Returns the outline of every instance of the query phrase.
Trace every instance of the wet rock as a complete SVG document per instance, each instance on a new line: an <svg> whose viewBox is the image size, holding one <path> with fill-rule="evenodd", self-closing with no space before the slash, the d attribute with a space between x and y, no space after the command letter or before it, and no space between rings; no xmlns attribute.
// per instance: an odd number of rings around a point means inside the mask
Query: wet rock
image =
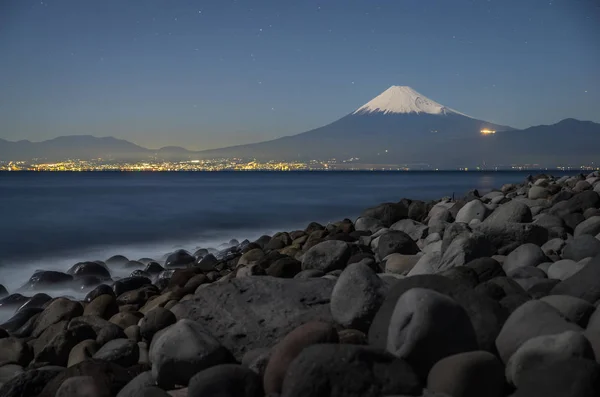
<svg viewBox="0 0 600 397"><path fill-rule="evenodd" d="M109 286L105 284L101 284L96 287L87 294L84 299L84 302L88 303L93 301L96 298L102 295L109 295L115 297L116 297L112 288Z"/></svg>
<svg viewBox="0 0 600 397"><path fill-rule="evenodd" d="M82 324L76 327L72 327L61 331L55 335L49 343L45 345L43 349L35 356L35 363L46 363L63 367L67 367L70 352L77 344L85 340L95 338L96 334L90 326Z"/></svg>
<svg viewBox="0 0 600 397"><path fill-rule="evenodd" d="M12 337L0 339L0 365L11 364L17 364L26 367L33 358L33 353L29 345L22 340Z"/></svg>
<svg viewBox="0 0 600 397"><path fill-rule="evenodd" d="M23 373L23 367L19 365L15 364L9 364L0 366L0 389L4 383L6 383L15 377Z"/></svg>
<svg viewBox="0 0 600 397"><path fill-rule="evenodd" d="M79 262L71 267L66 273L75 276L96 276L102 279L110 279L111 277L110 271L104 266L98 263L94 262Z"/></svg>
<svg viewBox="0 0 600 397"><path fill-rule="evenodd" d="M124 256L120 255L115 255L106 260L106 264L110 267L119 267L125 265L128 261L129 263L129 259Z"/></svg>
<svg viewBox="0 0 600 397"><path fill-rule="evenodd" d="M151 284L147 284L140 288L130 291L126 292L122 294L117 297L117 303L120 305L142 305L146 303L148 299L154 296L159 295L159 291L157 287Z"/></svg>
<svg viewBox="0 0 600 397"><path fill-rule="evenodd" d="M126 292L130 291L135 290L144 286L145 285L151 284L151 280L145 277L129 277L115 281L112 287L114 292L117 297L121 295Z"/></svg>
<svg viewBox="0 0 600 397"><path fill-rule="evenodd" d="M73 281L73 277L72 275L56 271L38 271L32 275L28 282L21 289L28 290L53 289L62 288Z"/></svg>
<svg viewBox="0 0 600 397"><path fill-rule="evenodd" d="M114 324L118 326L123 329L125 329L132 325L136 325L143 316L138 312L121 312L116 314L109 319L109 322Z"/></svg>
<svg viewBox="0 0 600 397"><path fill-rule="evenodd" d="M35 369L26 371L14 377L0 387L0 395L3 397L22 397L37 396L42 391L46 384L58 375L62 370L54 366L47 369Z"/></svg>
<svg viewBox="0 0 600 397"><path fill-rule="evenodd" d="M114 295L103 294L97 297L93 300L86 306L84 310L83 315L92 315L100 317L104 319L109 319L120 311L116 301Z"/></svg>
<svg viewBox="0 0 600 397"><path fill-rule="evenodd" d="M190 266L195 262L196 258L186 251L181 249L174 252L168 256L165 262L165 268L169 269L170 268L178 268Z"/></svg>
<svg viewBox="0 0 600 397"><path fill-rule="evenodd" d="M266 269L266 273L271 276L275 277L288 278L293 278L302 271L302 263L294 258L289 257L285 257L275 261Z"/></svg>
<svg viewBox="0 0 600 397"><path fill-rule="evenodd" d="M73 319L69 322L68 328L76 327L83 324L89 325L93 329L96 334L95 339L99 346L101 346L111 340L126 337L121 327L97 316L81 316Z"/></svg>
<svg viewBox="0 0 600 397"><path fill-rule="evenodd" d="M210 254L198 259L195 264L194 266L204 272L208 272L212 271L219 262L219 261L213 254Z"/></svg>

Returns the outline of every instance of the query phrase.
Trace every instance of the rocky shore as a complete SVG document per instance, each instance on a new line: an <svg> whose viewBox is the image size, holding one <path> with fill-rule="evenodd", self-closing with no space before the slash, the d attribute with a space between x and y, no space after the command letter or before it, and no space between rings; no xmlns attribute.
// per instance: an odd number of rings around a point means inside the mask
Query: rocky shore
<svg viewBox="0 0 600 397"><path fill-rule="evenodd" d="M458 198L426 202L406 199L366 209L356 221L345 219L327 226L311 223L303 230L282 232L253 241L232 241L220 247L168 253L162 258L129 259L122 256L75 264L65 272L37 271L19 291L8 291L0 285L0 310L9 310L15 314L0 326L0 397L207 397L435 396L440 397L590 397L600 395L600 292L600 173L572 177L532 176L522 183L506 185L482 196L475 189ZM40 293L52 289L89 291L83 300ZM131 270L130 277L117 279L113 274Z"/></svg>

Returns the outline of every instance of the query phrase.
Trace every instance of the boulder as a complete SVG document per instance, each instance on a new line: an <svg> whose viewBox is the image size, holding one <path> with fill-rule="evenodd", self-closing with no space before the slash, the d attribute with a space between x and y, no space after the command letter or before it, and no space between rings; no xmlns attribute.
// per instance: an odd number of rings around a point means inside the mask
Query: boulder
<svg viewBox="0 0 600 397"><path fill-rule="evenodd" d="M125 369L116 364L98 360L87 360L64 370L47 382L37 397L55 397L58 390L63 383L69 378L83 376L89 376L95 379L102 389L107 391L111 396L116 394L121 389L131 380L134 375L129 372Z"/></svg>
<svg viewBox="0 0 600 397"><path fill-rule="evenodd" d="M179 249L169 255L165 261L165 268L180 268L190 266L192 266L196 258L183 249Z"/></svg>
<svg viewBox="0 0 600 397"><path fill-rule="evenodd" d="M376 232L380 229L384 227L383 223L379 219L368 217L359 217L355 223L355 229L358 231L368 231L372 233Z"/></svg>
<svg viewBox="0 0 600 397"><path fill-rule="evenodd" d="M318 322L309 322L297 328L284 337L283 340L274 347L265 370L264 379L264 389L266 394L277 394L281 393L282 384L289 366L300 353L307 347L315 344L334 343L338 342L338 335L334 327L330 324Z"/></svg>
<svg viewBox="0 0 600 397"><path fill-rule="evenodd" d="M576 358L563 360L541 367L537 367L525 372L520 376L519 387L512 397L594 397L600 395L600 366L591 360Z"/></svg>
<svg viewBox="0 0 600 397"><path fill-rule="evenodd" d="M123 311L116 314L109 319L109 322L114 324L118 326L122 329L126 329L128 327L132 325L136 325L143 316L140 312L133 312Z"/></svg>
<svg viewBox="0 0 600 397"><path fill-rule="evenodd" d="M561 252L563 248L566 244L566 241L560 238L555 238L548 241L544 244L541 247L542 251L547 255L557 254Z"/></svg>
<svg viewBox="0 0 600 397"><path fill-rule="evenodd" d="M521 305L509 316L496 340L496 344L499 355L506 364L511 356L527 341L535 337L560 333L568 331L574 331L579 332L583 330L580 327L567 321L558 310L546 303L538 300L531 300Z"/></svg>
<svg viewBox="0 0 600 397"><path fill-rule="evenodd" d="M470 234L462 234L454 238L443 254L436 270L440 271L446 270L458 266L463 266L467 263L475 259L483 257L489 257L495 253L495 248L484 235L477 233Z"/></svg>
<svg viewBox="0 0 600 397"><path fill-rule="evenodd" d="M506 379L512 384L519 387L521 375L532 369L541 368L545 367L552 363L562 361L571 358L577 358L594 359L594 352L590 343L581 332L565 331L565 332L552 335L544 335L532 338L523 343L510 358L506 366Z"/></svg>
<svg viewBox="0 0 600 397"><path fill-rule="evenodd" d="M110 279L111 275L107 267L95 262L81 262L72 266L66 273L75 276L96 276L102 279Z"/></svg>
<svg viewBox="0 0 600 397"><path fill-rule="evenodd" d="M504 366L493 354L483 351L473 351L449 356L438 361L432 368L427 377L427 390L432 392L455 397L504 397Z"/></svg>
<svg viewBox="0 0 600 397"><path fill-rule="evenodd" d="M90 376L77 376L66 379L57 390L55 397L112 397L110 393L105 389L103 385L97 382L96 379Z"/></svg>
<svg viewBox="0 0 600 397"><path fill-rule="evenodd" d="M169 310L159 307L158 307L148 312L140 321L139 331L142 338L149 342L152 341L153 336L159 331L173 324L177 321L175 315Z"/></svg>
<svg viewBox="0 0 600 397"><path fill-rule="evenodd" d="M563 220L568 231L574 231L577 227L580 224L585 221L585 217L580 213L570 213L572 214L567 214L562 217Z"/></svg>
<svg viewBox="0 0 600 397"><path fill-rule="evenodd" d="M102 295L109 295L115 297L116 297L112 288L109 286L105 284L100 284L93 289L85 296L84 301L84 302L89 303L95 299L96 298Z"/></svg>
<svg viewBox="0 0 600 397"><path fill-rule="evenodd" d="M65 320L69 320L75 317L83 315L83 308L81 304L65 298L57 298L45 308L38 318L32 334L34 337L38 337L45 329L51 325Z"/></svg>
<svg viewBox="0 0 600 397"><path fill-rule="evenodd" d="M581 269L570 277L562 281L553 288L551 292L554 295L567 295L583 299L593 304L599 300L600 300L600 256L596 256Z"/></svg>
<svg viewBox="0 0 600 397"><path fill-rule="evenodd" d="M82 324L81 325L63 330L56 334L52 340L44 346L44 347L35 357L34 362L38 365L42 363L64 367L67 367L70 352L77 344L85 340L94 338L96 335L92 328L88 325Z"/></svg>
<svg viewBox="0 0 600 397"><path fill-rule="evenodd" d="M82 324L90 325L96 334L95 339L99 346L101 346L111 340L119 338L126 338L122 328L108 321L96 316L82 316L72 319L69 323L68 328L76 327Z"/></svg>
<svg viewBox="0 0 600 397"><path fill-rule="evenodd" d="M117 267L125 265L125 264L130 260L124 256L120 255L114 255L106 260L105 263L110 267Z"/></svg>
<svg viewBox="0 0 600 397"><path fill-rule="evenodd" d="M415 255L406 255L395 253L390 255L385 258L385 273L391 273L405 275L409 273L419 260L421 256Z"/></svg>
<svg viewBox="0 0 600 397"><path fill-rule="evenodd" d="M489 280L496 277L501 277L506 275L502 267L498 261L490 257L481 257L468 262L463 266L473 269L477 275L478 281L481 283Z"/></svg>
<svg viewBox="0 0 600 397"><path fill-rule="evenodd" d="M365 210L359 217L368 217L378 219L385 227L389 227L396 222L400 220L408 217L408 208L405 204L401 203L384 203L374 207Z"/></svg>
<svg viewBox="0 0 600 397"><path fill-rule="evenodd" d="M505 272L508 273L520 267L534 267L547 260L547 257L539 246L531 243L520 245L520 246L508 254L502 266Z"/></svg>
<svg viewBox="0 0 600 397"><path fill-rule="evenodd" d="M507 223L527 223L532 222L532 216L530 208L525 204L515 200L510 201L501 205L486 218L485 223L489 225L501 226Z"/></svg>
<svg viewBox="0 0 600 397"><path fill-rule="evenodd" d="M310 321L319 321L332 322L329 304L335 282L322 278L300 279L284 279L265 276L255 277L251 276L222 283L213 284L196 292L192 299L181 302L171 309L178 319L187 318L198 322L212 335L234 354L237 359L241 359L247 350L274 345L276 341L303 323Z"/></svg>
<svg viewBox="0 0 600 397"><path fill-rule="evenodd" d="M17 364L8 364L0 366L0 389L4 383L6 383L15 377L23 373L24 372L23 367Z"/></svg>
<svg viewBox="0 0 600 397"><path fill-rule="evenodd" d="M390 319L387 340L387 350L396 356L406 360L420 376L426 376L433 365L441 359L454 354L477 350L478 346L476 335L467 312L452 298L432 290L417 288L413 288L400 295ZM446 332L450 328L454 332Z"/></svg>
<svg viewBox="0 0 600 397"><path fill-rule="evenodd" d="M350 246L346 242L334 240L324 241L310 248L304 255L302 261L302 270L315 269L327 272L338 269L342 269L346 266L347 262L351 255L351 251Z"/></svg>
<svg viewBox="0 0 600 397"><path fill-rule="evenodd" d="M138 346L136 342L128 339L117 339L110 341L105 344L94 354L93 358L117 364L123 367L129 367L138 363L138 360L140 355Z"/></svg>
<svg viewBox="0 0 600 397"><path fill-rule="evenodd" d="M479 349L488 351L495 352L495 340L509 313L501 307L499 303L486 296L474 291L470 285L463 285L457 282L438 275L420 275L397 280L387 294L384 302L374 318L368 333L369 344L383 348L387 347L388 334L390 319L394 311L399 298L407 291L413 288L427 288L449 296L461 305L468 313L477 337Z"/></svg>
<svg viewBox="0 0 600 397"><path fill-rule="evenodd" d="M574 230L574 236L576 237L581 235L588 234L594 236L600 233L600 216L592 216L577 225Z"/></svg>
<svg viewBox="0 0 600 397"><path fill-rule="evenodd" d="M263 397L263 392L262 383L260 377L254 372L249 369L237 364L222 364L204 370L192 377L189 383L187 397L194 397L218 396L222 397Z"/></svg>
<svg viewBox="0 0 600 397"><path fill-rule="evenodd" d="M156 384L151 371L145 371L136 376L121 389L115 397L147 397L143 392L146 387L154 386Z"/></svg>
<svg viewBox="0 0 600 397"><path fill-rule="evenodd" d="M106 319L110 318L119 312L119 307L115 298L114 295L103 294L97 297L90 302L85 308L82 315L94 315Z"/></svg>
<svg viewBox="0 0 600 397"><path fill-rule="evenodd" d="M114 292L117 297L126 292L130 291L135 290L144 286L152 283L150 279L145 277L127 277L114 282L112 287Z"/></svg>
<svg viewBox="0 0 600 397"><path fill-rule="evenodd" d="M401 231L395 231L391 230L383 234L379 239L377 251L379 258L384 258L393 253L398 253L408 255L414 255L420 251L417 245L409 235Z"/></svg>
<svg viewBox="0 0 600 397"><path fill-rule="evenodd" d="M21 397L38 396L47 384L60 373L62 369L58 367L45 367L47 368L34 369L26 371L14 377L7 382L0 386L0 396L5 397ZM56 397L53 394L52 397Z"/></svg>
<svg viewBox="0 0 600 397"><path fill-rule="evenodd" d="M548 230L541 226L529 223L514 223L498 224L494 222L488 222L489 218L479 224L473 225L473 229L485 235L488 240L494 245L500 255L505 255L513 250L522 244L531 243L541 246L548 240Z"/></svg>
<svg viewBox="0 0 600 397"><path fill-rule="evenodd" d="M17 364L26 367L33 358L33 353L29 345L20 339L12 337L0 339L0 365L9 364Z"/></svg>
<svg viewBox="0 0 600 397"><path fill-rule="evenodd" d="M474 220L483 221L489 211L485 205L478 199L475 199L465 204L458 212L455 218L455 222L465 223L469 223Z"/></svg>
<svg viewBox="0 0 600 397"><path fill-rule="evenodd" d="M212 366L232 362L234 357L212 336L208 334L202 325L194 321L182 319L159 333L153 340L150 346L149 357L152 367L152 373L158 385L163 388L168 388L177 385L187 385L191 377L203 370Z"/></svg>
<svg viewBox="0 0 600 397"><path fill-rule="evenodd" d="M201 257L198 258L194 266L203 272L207 273L215 269L215 267L219 262L219 260L212 254L208 254L208 255Z"/></svg>
<svg viewBox="0 0 600 397"><path fill-rule="evenodd" d="M302 271L302 263L294 258L288 257L283 257L275 261L266 269L266 273L271 276L275 277L288 278L293 278Z"/></svg>
<svg viewBox="0 0 600 397"><path fill-rule="evenodd" d="M392 230L401 231L407 234L415 241L416 241L427 236L428 226L416 221L409 219L403 219L391 225L389 229Z"/></svg>
<svg viewBox="0 0 600 397"><path fill-rule="evenodd" d="M73 276L62 272L54 271L36 271L31 277L28 281L22 288L24 290L56 289L63 288L67 285L73 281Z"/></svg>
<svg viewBox="0 0 600 397"><path fill-rule="evenodd" d="M584 265L569 259L565 259L554 262L550 265L547 271L548 278L560 280L565 280L572 276L584 267Z"/></svg>
<svg viewBox="0 0 600 397"><path fill-rule="evenodd" d="M567 243L563 250L563 258L567 259L571 259L575 261L579 261L585 258L589 257L593 257L600 254L600 240L599 240L592 236L587 234L583 234L573 239Z"/></svg>
<svg viewBox="0 0 600 397"><path fill-rule="evenodd" d="M558 202L550 209L549 213L563 217L566 215L577 212L581 213L589 208L596 208L600 207L600 196L597 192L591 191L586 191L577 194L565 201Z"/></svg>
<svg viewBox="0 0 600 397"><path fill-rule="evenodd" d="M537 267L528 266L524 267L518 267L507 273L508 277L516 280L519 279L524 279L537 278L542 279L547 277L546 273L541 269Z"/></svg>
<svg viewBox="0 0 600 397"><path fill-rule="evenodd" d="M347 328L354 328L362 330L367 330L372 320L382 303L385 297L386 288L383 282L371 268L366 265L359 262L350 265L342 272L335 285L332 292L330 306L332 317L336 323Z"/></svg>
<svg viewBox="0 0 600 397"><path fill-rule="evenodd" d="M540 199L544 199L549 197L550 196L550 192L546 188L539 186L533 186L529 189L528 194L528 198L533 200Z"/></svg>
<svg viewBox="0 0 600 397"><path fill-rule="evenodd" d="M94 339L88 339L80 342L72 348L69 354L68 358L67 367L70 367L80 363L80 362L91 359L97 351L99 346Z"/></svg>
<svg viewBox="0 0 600 397"><path fill-rule="evenodd" d="M341 345L324 344L316 346L311 346L303 350L290 366L284 378L281 397L343 397L350 396L373 397L398 395L420 395L422 388L421 383L417 376L407 363L384 351L375 348L353 345Z"/></svg>

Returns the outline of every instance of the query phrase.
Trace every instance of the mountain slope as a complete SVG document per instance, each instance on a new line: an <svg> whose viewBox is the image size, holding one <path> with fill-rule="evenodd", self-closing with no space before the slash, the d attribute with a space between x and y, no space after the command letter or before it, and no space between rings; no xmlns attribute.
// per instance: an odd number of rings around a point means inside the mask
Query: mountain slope
<svg viewBox="0 0 600 397"><path fill-rule="evenodd" d="M448 152L447 145L467 137L479 136L482 129L503 130L512 130L512 128L472 118L440 104L420 94L409 87L392 86L380 95L348 115L330 124L307 132L270 141L201 152L202 157L249 157L261 160L315 160L359 158L361 163L428 164L437 165L435 158L443 154L454 164L461 161L460 157Z"/></svg>

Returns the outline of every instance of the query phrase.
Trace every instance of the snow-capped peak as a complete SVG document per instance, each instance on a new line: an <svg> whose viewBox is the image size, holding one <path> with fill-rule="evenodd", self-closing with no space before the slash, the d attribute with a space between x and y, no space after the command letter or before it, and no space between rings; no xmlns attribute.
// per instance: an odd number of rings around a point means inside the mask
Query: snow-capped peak
<svg viewBox="0 0 600 397"><path fill-rule="evenodd" d="M353 114L377 113L390 114L410 114L408 113L441 115L454 114L465 115L442 105L428 98L407 86L392 86L366 104L357 109Z"/></svg>

